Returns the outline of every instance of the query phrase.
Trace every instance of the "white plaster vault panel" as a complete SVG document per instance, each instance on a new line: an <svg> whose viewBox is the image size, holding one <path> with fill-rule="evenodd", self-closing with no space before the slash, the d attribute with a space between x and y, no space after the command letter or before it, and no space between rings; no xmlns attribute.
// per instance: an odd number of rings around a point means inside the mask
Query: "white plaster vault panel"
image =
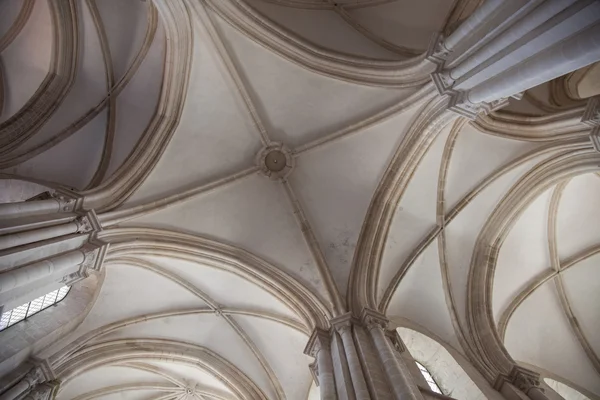
<svg viewBox="0 0 600 400"><path fill-rule="evenodd" d="M426 50L433 33L442 30L446 17L452 6L452 2L444 0L424 0L416 2L409 0L400 0L372 7L357 8L349 12L358 22L383 39L396 44L418 50Z"/></svg>
<svg viewBox="0 0 600 400"><path fill-rule="evenodd" d="M393 60L400 59L399 55L383 48L360 33L333 10L316 10L295 8L269 3L263 0L249 0L248 3L282 27L307 40L318 45L338 52L376 59Z"/></svg>
<svg viewBox="0 0 600 400"><path fill-rule="evenodd" d="M509 352L516 360L535 365L542 365L548 370L596 393L600 390L600 382L589 360L575 336L572 332L567 319L562 311L553 282L548 282L531 295L515 313L509 324L506 335L505 343Z"/></svg>
<svg viewBox="0 0 600 400"><path fill-rule="evenodd" d="M414 89L386 89L352 84L320 75L306 70L284 59L255 43L215 16L217 25L239 66L242 74L246 80L256 105L273 140L282 142L293 150L297 146L328 134L371 115L380 110L397 102L411 93Z"/></svg>
<svg viewBox="0 0 600 400"><path fill-rule="evenodd" d="M1 55L4 82L11 82L10 86L5 84L5 100L4 109L0 117L1 123L17 112L36 91L48 72L50 65L52 45L52 26L50 13L47 1L36 1L29 19L20 33Z"/></svg>

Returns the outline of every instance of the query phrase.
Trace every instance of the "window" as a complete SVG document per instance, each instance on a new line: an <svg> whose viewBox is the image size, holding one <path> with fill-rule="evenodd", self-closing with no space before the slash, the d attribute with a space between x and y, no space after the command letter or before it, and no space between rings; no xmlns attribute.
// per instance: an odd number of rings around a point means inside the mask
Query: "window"
<svg viewBox="0 0 600 400"><path fill-rule="evenodd" d="M416 362L417 366L427 382L431 390L439 394L443 394L437 383L435 381L432 376L429 372L423 365L418 362Z"/></svg>
<svg viewBox="0 0 600 400"><path fill-rule="evenodd" d="M0 331L1 331L21 321L26 319L39 312L59 302L64 299L70 290L69 286L63 286L63 287L38 298L28 303L22 305L6 312L2 313L0 320Z"/></svg>

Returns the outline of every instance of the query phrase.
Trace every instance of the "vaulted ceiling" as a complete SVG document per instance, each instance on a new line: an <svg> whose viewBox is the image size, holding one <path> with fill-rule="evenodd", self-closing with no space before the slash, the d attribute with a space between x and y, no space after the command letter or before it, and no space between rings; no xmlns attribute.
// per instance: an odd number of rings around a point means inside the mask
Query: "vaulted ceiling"
<svg viewBox="0 0 600 400"><path fill-rule="evenodd" d="M52 187L65 186L86 194L106 229L100 236L111 243L100 292L88 316L76 330L41 354L55 360L66 378L59 399L130 399L239 398L251 393L270 398L305 399L316 395L303 349L317 314L326 320L345 307L351 271L361 232L371 221L367 211L390 164L436 92L427 75L433 70L421 57L434 31L449 29L478 2L439 0L419 1L223 0L181 1L181 8L158 1L118 0L22 1L0 0L0 168L6 176L25 178ZM374 300L391 317L403 317L465 355L470 271L481 233L502 228L498 257L493 268L493 317L511 357L578 388L592 398L600 396L600 350L599 223L600 178L597 165L520 189L522 182L561 158L592 153L581 119L583 102L558 111L543 106L544 86L498 112L472 123L458 118L443 128L416 162L389 224L375 286ZM283 181L266 177L255 159L262 148L281 144L293 167ZM6 179L2 186L11 201L30 197L32 189ZM527 200L514 216L495 215L511 204L513 193L527 193ZM127 189L115 188L116 181L127 181ZM137 159L151 160L138 169ZM184 41L187 26L193 40Z"/></svg>

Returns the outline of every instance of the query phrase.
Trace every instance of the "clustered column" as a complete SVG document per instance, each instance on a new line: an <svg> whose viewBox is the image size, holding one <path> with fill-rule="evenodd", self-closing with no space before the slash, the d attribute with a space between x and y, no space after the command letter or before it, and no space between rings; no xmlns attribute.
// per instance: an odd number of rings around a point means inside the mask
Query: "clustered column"
<svg viewBox="0 0 600 400"><path fill-rule="evenodd" d="M372 310L364 310L361 319L357 318L350 313L334 318L331 322L331 330L315 329L304 352L316 358L316 380L320 388L322 398L346 400L389 400L393 399L412 400L422 400L423 396L401 356L393 345L386 329L387 319L381 314ZM336 356L332 357L331 343L335 344ZM339 357L337 351L341 353Z"/></svg>
<svg viewBox="0 0 600 400"><path fill-rule="evenodd" d="M401 362L396 355L396 351L384 332L387 327L387 319L381 314L366 308L363 312L362 319L368 329L376 348L388 380L391 384L396 399L424 399L417 386L414 382L405 366L401 365Z"/></svg>
<svg viewBox="0 0 600 400"><path fill-rule="evenodd" d="M45 290L51 291L62 285L70 285L87 276L89 269L99 269L106 249L107 245L96 239L97 232L101 229L94 212L79 210L75 193L70 197L64 194L53 194L45 192L28 201L0 204L0 311L8 310L26 303L42 295ZM84 245L76 245L71 239L79 236Z"/></svg>
<svg viewBox="0 0 600 400"><path fill-rule="evenodd" d="M438 36L428 52L428 58L439 65L432 77L440 93L451 95L450 109L462 115L473 118L480 112L486 112L505 105L508 97L517 96L524 91L600 60L600 2L593 0L500 1L486 0L482 6L446 39Z"/></svg>

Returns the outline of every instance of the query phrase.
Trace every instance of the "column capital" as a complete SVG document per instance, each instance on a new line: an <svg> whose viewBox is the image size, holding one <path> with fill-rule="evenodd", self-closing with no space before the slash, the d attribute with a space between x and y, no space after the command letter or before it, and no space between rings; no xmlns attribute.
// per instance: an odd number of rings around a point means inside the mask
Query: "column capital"
<svg viewBox="0 0 600 400"><path fill-rule="evenodd" d="M352 325L361 322L357 318L352 315L352 313L347 313L335 318L330 321L332 326L334 330L340 333L346 329L350 329Z"/></svg>
<svg viewBox="0 0 600 400"><path fill-rule="evenodd" d="M587 104L582 117L581 122L593 128L600 126L600 96L596 96L588 99Z"/></svg>
<svg viewBox="0 0 600 400"><path fill-rule="evenodd" d="M361 314L361 322L370 330L377 327L381 328L384 333L387 328L388 322L389 322L385 315L377 311L368 308L364 308Z"/></svg>
<svg viewBox="0 0 600 400"><path fill-rule="evenodd" d="M28 387L33 387L40 383L45 381L46 379L44 372L41 366L39 365L35 365L23 378L23 380L30 386Z"/></svg>
<svg viewBox="0 0 600 400"><path fill-rule="evenodd" d="M55 199L59 204L59 208L60 212L71 212L75 211L77 204L77 199L66 194L61 192L56 191L51 193L50 192L50 197Z"/></svg>
<svg viewBox="0 0 600 400"><path fill-rule="evenodd" d="M450 54L451 50L447 49L444 43L445 38L443 34L437 31L432 37L429 44L426 54L426 59L436 64L443 65Z"/></svg>
<svg viewBox="0 0 600 400"><path fill-rule="evenodd" d="M57 390L59 386L59 381L52 381L50 382L46 382L39 384L30 391L25 398L25 400L49 400L53 398L53 395Z"/></svg>
<svg viewBox="0 0 600 400"><path fill-rule="evenodd" d="M474 103L469 100L467 91L453 91L449 93L451 98L449 105L450 110L460 115L473 120L476 119L479 114L487 114L508 105L508 98L501 98L490 102ZM523 94L519 93L515 95L515 99L519 97Z"/></svg>
<svg viewBox="0 0 600 400"><path fill-rule="evenodd" d="M600 152L600 96L596 96L589 99L586 106L584 113L582 117L582 123L592 128L590 135L590 139L596 151Z"/></svg>
<svg viewBox="0 0 600 400"><path fill-rule="evenodd" d="M321 349L329 349L331 337L329 332L323 329L319 328L315 328L312 333L306 346L304 350L305 354L310 356L315 357Z"/></svg>
<svg viewBox="0 0 600 400"><path fill-rule="evenodd" d="M543 390L540 386L540 375L537 373L528 369L515 365L508 375L498 375L494 384L494 389L500 391L502 387L505 383L510 383L525 394L527 394L531 389L536 388L543 392Z"/></svg>
<svg viewBox="0 0 600 400"><path fill-rule="evenodd" d="M527 369L518 366L514 366L509 376L509 378L512 384L514 385L520 390L526 394L533 388L539 388L540 382L540 375L537 373Z"/></svg>

